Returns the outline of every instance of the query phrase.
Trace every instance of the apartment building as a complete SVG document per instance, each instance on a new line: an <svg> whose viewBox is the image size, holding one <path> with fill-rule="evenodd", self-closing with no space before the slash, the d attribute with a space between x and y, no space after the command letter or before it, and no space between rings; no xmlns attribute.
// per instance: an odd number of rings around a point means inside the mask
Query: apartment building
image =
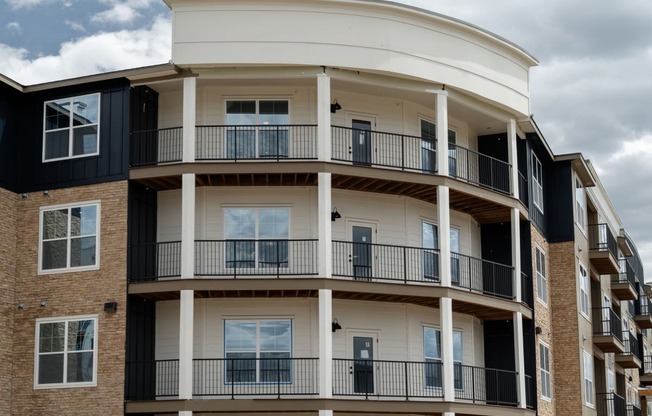
<svg viewBox="0 0 652 416"><path fill-rule="evenodd" d="M3 335L0 339L0 414L287 414L327 416L337 414L432 415L640 415L638 386L650 381L645 330L652 327L641 261L589 162L580 155L554 155L529 113L529 69L538 63L532 55L500 37L454 19L395 3L357 0L200 2L165 0L173 14L172 63L30 86L2 78L0 84L0 275Z"/></svg>

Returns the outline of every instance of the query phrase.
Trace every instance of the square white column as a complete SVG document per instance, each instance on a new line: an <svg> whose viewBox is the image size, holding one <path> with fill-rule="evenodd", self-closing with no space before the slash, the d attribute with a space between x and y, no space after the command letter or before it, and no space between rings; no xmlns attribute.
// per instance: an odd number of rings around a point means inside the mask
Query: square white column
<svg viewBox="0 0 652 416"><path fill-rule="evenodd" d="M447 103L448 93L444 90L436 91L436 136L437 142L436 146L437 158L437 173L440 175L447 176L449 175L448 154L448 118Z"/></svg>
<svg viewBox="0 0 652 416"><path fill-rule="evenodd" d="M331 173L320 172L318 175L318 231L319 235L318 242L318 267L319 277L328 278L332 278L332 241L331 214L332 210L331 191Z"/></svg>
<svg viewBox="0 0 652 416"><path fill-rule="evenodd" d="M441 354L443 369L443 379L444 401L451 402L455 400L454 387L454 354L453 331L453 323L452 298L440 298L440 318L442 350Z"/></svg>
<svg viewBox="0 0 652 416"><path fill-rule="evenodd" d="M192 399L193 363L193 343L194 301L194 290L182 290L180 294L179 353L179 399L184 400Z"/></svg>
<svg viewBox="0 0 652 416"><path fill-rule="evenodd" d="M328 289L319 289L319 322L318 326L319 336L319 385L321 398L332 398L332 360L333 356L332 339L332 323L333 319L332 308L332 290Z"/></svg>
<svg viewBox="0 0 652 416"><path fill-rule="evenodd" d="M194 272L195 216L195 174L182 174L182 183L181 236L181 278L194 278Z"/></svg>
<svg viewBox="0 0 652 416"><path fill-rule="evenodd" d="M519 177L518 168L517 137L516 128L516 121L512 118L507 125L508 151L508 160L511 165L510 178L510 185L514 198L519 198L519 194L518 181Z"/></svg>
<svg viewBox="0 0 652 416"><path fill-rule="evenodd" d="M196 135L195 131L196 117L196 77L188 77L183 79L183 162L187 163L191 163L195 161L195 151Z"/></svg>
<svg viewBox="0 0 652 416"><path fill-rule="evenodd" d="M442 286L451 287L451 275L450 260L451 256L450 245L450 219L449 196L449 187L440 185L437 189L437 203L438 225L439 260L439 275Z"/></svg>
<svg viewBox="0 0 652 416"><path fill-rule="evenodd" d="M330 78L327 74L323 73L317 75L317 114L318 132L317 136L318 144L317 148L318 154L318 159L321 161L331 161L331 119L330 106L331 102L330 85Z"/></svg>
<svg viewBox="0 0 652 416"><path fill-rule="evenodd" d="M517 302L521 302L522 298L521 264L520 235L520 213L518 209L514 208L511 211L511 232L512 252L513 282L514 298Z"/></svg>
<svg viewBox="0 0 652 416"><path fill-rule="evenodd" d="M515 359L515 366L517 373L517 391L519 407L522 408L526 408L525 370L524 359L524 348L523 325L523 320L522 313L516 311L513 315L514 343Z"/></svg>

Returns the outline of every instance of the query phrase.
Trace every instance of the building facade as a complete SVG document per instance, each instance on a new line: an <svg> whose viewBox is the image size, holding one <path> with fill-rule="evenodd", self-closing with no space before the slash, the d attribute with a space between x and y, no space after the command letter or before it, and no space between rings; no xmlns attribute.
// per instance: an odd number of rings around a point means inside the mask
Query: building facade
<svg viewBox="0 0 652 416"><path fill-rule="evenodd" d="M0 86L0 275L3 335L0 339L0 414L98 414L227 414L544 415L640 415L639 385L651 381L647 331L652 325L641 260L590 164L581 154L554 155L529 113L529 69L538 63L530 54L500 37L454 19L394 3L353 0L201 2L166 0L173 13L173 63L25 87L3 77Z"/></svg>

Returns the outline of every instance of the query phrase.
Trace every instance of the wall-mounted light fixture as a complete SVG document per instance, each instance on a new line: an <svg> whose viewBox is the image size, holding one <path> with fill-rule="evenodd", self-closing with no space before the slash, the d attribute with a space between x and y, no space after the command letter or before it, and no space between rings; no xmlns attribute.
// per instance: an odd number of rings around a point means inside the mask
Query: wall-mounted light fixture
<svg viewBox="0 0 652 416"><path fill-rule="evenodd" d="M110 312L112 313L117 311L117 302L106 302L104 305L104 311L106 312Z"/></svg>
<svg viewBox="0 0 652 416"><path fill-rule="evenodd" d="M336 207L334 207L332 212L331 213L331 221L335 221L337 219L341 218L341 214L338 212Z"/></svg>
<svg viewBox="0 0 652 416"><path fill-rule="evenodd" d="M42 299L40 302L40 307L43 308L47 307L48 302L47 299Z"/></svg>
<svg viewBox="0 0 652 416"><path fill-rule="evenodd" d="M24 302L19 302L17 306L19 310L21 310L25 309L25 305L26 306Z"/></svg>
<svg viewBox="0 0 652 416"><path fill-rule="evenodd" d="M535 329L535 334L540 335L542 332L542 328L540 326L536 326Z"/></svg>
<svg viewBox="0 0 652 416"><path fill-rule="evenodd" d="M331 113L336 113L337 111L342 109L341 105L338 102L336 98L333 103L332 103L330 107Z"/></svg>
<svg viewBox="0 0 652 416"><path fill-rule="evenodd" d="M22 199L27 199L29 197L29 193L22 193L21 195Z"/></svg>
<svg viewBox="0 0 652 416"><path fill-rule="evenodd" d="M339 324L337 319L335 318L332 323L332 331L333 333L337 331L342 329L341 325Z"/></svg>

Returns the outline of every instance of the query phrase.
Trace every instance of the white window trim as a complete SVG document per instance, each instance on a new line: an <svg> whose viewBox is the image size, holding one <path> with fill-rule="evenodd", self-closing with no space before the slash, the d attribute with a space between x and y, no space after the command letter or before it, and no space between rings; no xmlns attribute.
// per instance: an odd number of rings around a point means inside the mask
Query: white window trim
<svg viewBox="0 0 652 416"><path fill-rule="evenodd" d="M76 96L59 98L59 99L45 101L43 108L42 149L42 162L45 163L60 161L65 160L96 156L100 154L100 143L101 109L101 93L97 93L85 94ZM98 107L97 122L85 125L86 126L97 125L97 151L93 153L88 153L80 155L73 155L72 149L74 144L73 141L73 132L74 130L72 126L65 128L46 130L46 126L47 104L53 102L63 100L68 100L72 103L78 98L96 96L98 97ZM69 130L69 143L68 156L56 158L46 159L46 132L56 131Z"/></svg>
<svg viewBox="0 0 652 416"><path fill-rule="evenodd" d="M583 357L584 361L583 370L584 392L584 402L586 406L593 408L595 407L594 392L595 388L594 381L595 376L594 372L593 363L593 358L591 354L584 350L583 351ZM591 385L591 391L586 391L587 380L589 380ZM586 371L590 369L590 374ZM588 361L588 368L587 370L587 359ZM586 376L590 375L590 378Z"/></svg>
<svg viewBox="0 0 652 416"><path fill-rule="evenodd" d="M579 177L575 175L575 222L585 235L586 234L587 222L587 211L586 202L587 204L586 190ZM582 191L583 201L578 201L578 191L580 188ZM580 209L582 214L580 217Z"/></svg>
<svg viewBox="0 0 652 416"><path fill-rule="evenodd" d="M543 358L540 354L539 359L539 368L540 372L545 372L548 376L548 391L550 392L550 396L545 396L543 393L543 388L541 388L541 398L546 401L551 402L552 400L552 387L553 385L551 375L551 360L550 345L542 341L539 341L539 352L541 355L541 346L543 346L547 353L547 360L549 368L546 371L541 365L541 359Z"/></svg>
<svg viewBox="0 0 652 416"><path fill-rule="evenodd" d="M591 319L589 315L591 309L590 290L590 283L589 272L585 266L580 262L578 262L578 271L577 271L579 282L579 293L580 299L579 298L580 309L580 314L590 321ZM587 287L585 288L584 293L586 294L587 302L587 311L582 310L582 284L583 280L585 282ZM583 268L585 273L584 278L581 272Z"/></svg>
<svg viewBox="0 0 652 416"><path fill-rule="evenodd" d="M423 349L422 354L424 363L426 359L425 350L425 333L426 329L434 330L439 333L440 340L443 344L443 332L440 327L431 325L423 325L421 333L422 333L422 347ZM452 335L455 336L455 334L459 334L462 343L460 353L462 355L461 360L455 360L455 349L453 346L453 360L454 366L457 362L457 364L464 365L464 333L462 329L453 328ZM426 386L427 389L442 389L442 386ZM455 390L460 391L464 391L464 383L462 379L462 388L455 388ZM443 357L435 358L437 357L430 357L440 361L437 361L443 364ZM442 345L440 345L440 355L442 352Z"/></svg>
<svg viewBox="0 0 652 416"><path fill-rule="evenodd" d="M34 370L33 389L51 389L72 388L97 387L97 373L99 349L98 348L99 343L98 314L92 315L66 316L62 317L40 318L36 318L34 357ZM44 323L76 321L82 320L94 320L93 353L93 382L66 383L64 376L64 383L52 384L38 384L39 356L39 348L40 324ZM68 352L64 351L64 369L68 368L66 365Z"/></svg>
<svg viewBox="0 0 652 416"><path fill-rule="evenodd" d="M538 301L547 307L548 305L549 290L547 276L547 271L546 262L547 258L546 256L546 252L537 245L535 245L535 272L537 279L537 297ZM545 286L545 300L541 297L538 289L539 285L539 277L540 275ZM539 253L541 253L543 260L543 275L540 274L537 266L539 259Z"/></svg>
<svg viewBox="0 0 652 416"><path fill-rule="evenodd" d="M537 164L540 168L539 170L543 175L543 169L542 165L540 161L534 152L531 152L532 159L533 163L532 170L532 177L534 186L532 190L533 194L532 200L535 207L542 213L544 213L543 202L544 198L543 189L543 178L541 178L541 182L537 179L536 175L537 169ZM536 202L536 198L534 198L534 194L538 194L540 189L540 200L541 206Z"/></svg>
<svg viewBox="0 0 652 416"><path fill-rule="evenodd" d="M39 212L39 236L38 259L38 273L39 275L89 271L92 270L99 270L100 266L100 255L101 249L100 245L101 215L101 202L97 200L95 201L88 201L73 203L48 206L40 207ZM90 266L70 267L55 269L42 269L42 263L43 239L43 218L44 212L53 210L87 206L96 205L96 258L95 265ZM70 238L70 220L68 223L68 241ZM67 264L69 261L69 247L68 253Z"/></svg>

